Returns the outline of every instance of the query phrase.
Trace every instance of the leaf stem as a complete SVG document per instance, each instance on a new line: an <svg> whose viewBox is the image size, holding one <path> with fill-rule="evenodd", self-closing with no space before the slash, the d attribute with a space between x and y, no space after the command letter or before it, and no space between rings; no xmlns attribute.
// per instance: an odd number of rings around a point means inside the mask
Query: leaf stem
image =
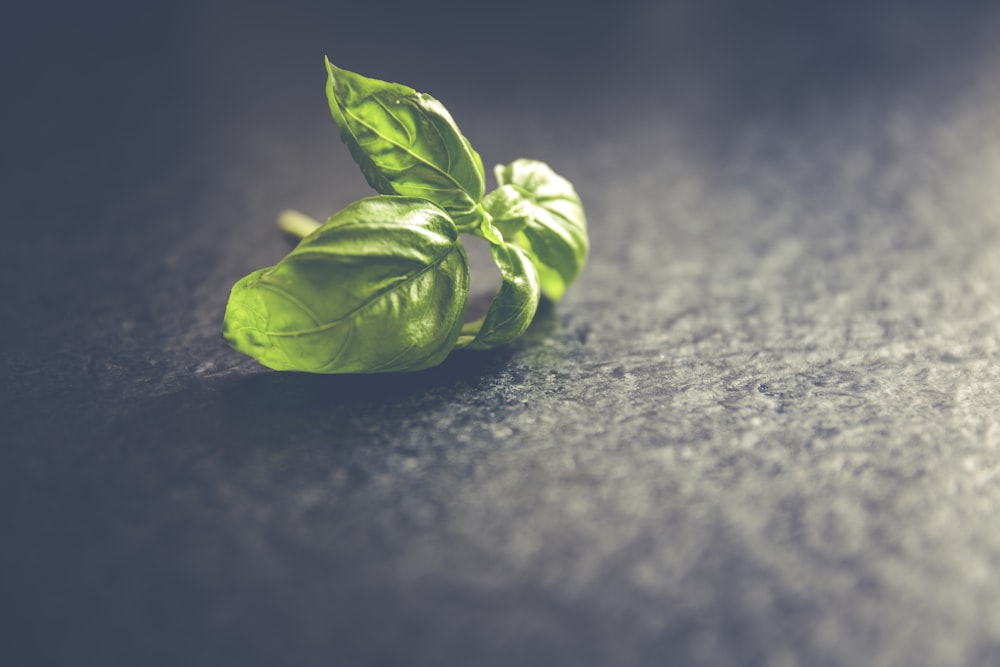
<svg viewBox="0 0 1000 667"><path fill-rule="evenodd" d="M462 233L470 234L484 239L495 245L501 245L505 242L499 230L494 227L492 223L493 218L485 209L481 203L476 203L475 216L472 223L458 224L458 230Z"/></svg>
<svg viewBox="0 0 1000 667"><path fill-rule="evenodd" d="M283 211L279 214L277 223L280 229L285 232L300 238L304 238L321 226L321 223L313 218L295 210L288 209Z"/></svg>

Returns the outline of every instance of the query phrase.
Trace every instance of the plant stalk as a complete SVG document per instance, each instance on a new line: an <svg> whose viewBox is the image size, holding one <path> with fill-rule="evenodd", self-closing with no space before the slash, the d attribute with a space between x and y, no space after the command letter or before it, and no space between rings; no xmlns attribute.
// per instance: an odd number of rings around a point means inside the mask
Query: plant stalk
<svg viewBox="0 0 1000 667"><path fill-rule="evenodd" d="M313 218L298 211L290 209L280 212L277 223L280 229L285 232L300 238L304 238L321 226L321 223Z"/></svg>

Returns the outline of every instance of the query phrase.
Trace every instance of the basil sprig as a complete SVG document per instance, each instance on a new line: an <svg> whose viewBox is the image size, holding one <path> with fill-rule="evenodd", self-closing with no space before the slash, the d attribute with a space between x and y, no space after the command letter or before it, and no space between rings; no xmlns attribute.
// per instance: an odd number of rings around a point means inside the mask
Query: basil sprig
<svg viewBox="0 0 1000 667"><path fill-rule="evenodd" d="M325 373L412 372L439 364L454 349L486 350L508 343L525 332L536 312L541 293L556 301L579 274L589 251L582 203L570 183L541 162L521 159L495 169L499 188L486 195L481 159L440 101L403 85L371 79L336 67L327 60L327 94L331 113L345 144L378 196L361 199L320 224L294 211L283 214L278 224L303 240L275 266L255 271L237 282L230 293L222 333L231 346L273 369ZM487 239L503 280L483 319L464 323L469 289L469 263L459 238L463 232Z"/></svg>

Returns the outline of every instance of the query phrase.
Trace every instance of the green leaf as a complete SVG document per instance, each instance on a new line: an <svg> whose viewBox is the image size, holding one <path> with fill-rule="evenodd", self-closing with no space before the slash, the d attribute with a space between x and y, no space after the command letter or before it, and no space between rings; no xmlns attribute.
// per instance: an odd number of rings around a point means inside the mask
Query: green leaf
<svg viewBox="0 0 1000 667"><path fill-rule="evenodd" d="M372 187L380 193L419 197L431 200L446 210L460 228L477 226L484 215L478 205L484 194L484 174L481 160L443 105L434 98L403 85L372 79L336 67L327 60L327 95L332 116L339 127L341 137Z"/></svg>
<svg viewBox="0 0 1000 667"><path fill-rule="evenodd" d="M502 283L483 319L464 325L457 347L479 350L489 349L508 343L522 334L529 326L537 309L540 296L540 287L538 274L526 252L513 244L500 245L495 244L490 247L493 259L500 270Z"/></svg>
<svg viewBox="0 0 1000 667"><path fill-rule="evenodd" d="M524 228L533 215L533 204L526 198L512 185L503 185L485 196L482 202L483 209L490 215L492 225L505 237L512 236Z"/></svg>
<svg viewBox="0 0 1000 667"><path fill-rule="evenodd" d="M530 211L521 230L508 237L502 225L496 224L506 238L526 250L534 261L540 277L542 292L554 301L560 299L566 288L579 274L586 260L589 246L586 221L582 204L571 183L557 174L546 164L537 160L519 159L508 165L498 165L495 169L496 178L501 189L509 185L519 193L528 203Z"/></svg>
<svg viewBox="0 0 1000 667"><path fill-rule="evenodd" d="M225 316L224 335L231 346L273 369L324 373L363 373L417 370L439 364L454 346L462 326L469 285L468 263L453 222L441 208L424 199L387 196L364 198L339 212L306 238L277 265L251 273L233 286Z"/></svg>

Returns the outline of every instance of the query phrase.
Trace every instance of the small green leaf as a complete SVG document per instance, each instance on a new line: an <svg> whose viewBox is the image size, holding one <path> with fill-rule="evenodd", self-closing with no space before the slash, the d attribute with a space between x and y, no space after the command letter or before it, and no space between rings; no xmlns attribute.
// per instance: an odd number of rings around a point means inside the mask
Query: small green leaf
<svg viewBox="0 0 1000 667"><path fill-rule="evenodd" d="M417 370L439 364L454 347L462 326L469 285L469 267L454 224L444 210L424 199L387 196L364 198L339 212L306 238L277 265L251 273L233 286L225 316L224 335L231 346L273 369L324 373L363 373Z"/></svg>
<svg viewBox="0 0 1000 667"><path fill-rule="evenodd" d="M481 160L443 105L434 98L403 85L372 79L336 67L327 60L327 95L332 116L339 127L342 139L361 168L369 184L379 193L427 198L447 210L459 228L476 225L482 217L482 209L477 205L484 195L484 174Z"/></svg>
<svg viewBox="0 0 1000 667"><path fill-rule="evenodd" d="M501 273L502 283L487 312L483 319L464 325L457 347L478 350L488 349L508 343L522 334L529 326L537 309L540 296L540 287L538 274L526 252L513 244L491 245L491 254Z"/></svg>
<svg viewBox="0 0 1000 667"><path fill-rule="evenodd" d="M510 237L523 229L527 225L533 214L533 207L530 201L525 198L513 185L503 185L490 193L483 199L482 204L485 211L490 215L492 223L505 237Z"/></svg>
<svg viewBox="0 0 1000 667"><path fill-rule="evenodd" d="M494 169L500 188L510 185L529 203L531 214L525 217L525 225L520 231L508 237L502 226L498 225L507 239L525 249L534 261L540 277L542 291L553 300L559 300L566 288L579 274L586 260L589 248L586 220L582 204L571 183L557 174L546 164L537 160L519 159L506 166L499 165Z"/></svg>

